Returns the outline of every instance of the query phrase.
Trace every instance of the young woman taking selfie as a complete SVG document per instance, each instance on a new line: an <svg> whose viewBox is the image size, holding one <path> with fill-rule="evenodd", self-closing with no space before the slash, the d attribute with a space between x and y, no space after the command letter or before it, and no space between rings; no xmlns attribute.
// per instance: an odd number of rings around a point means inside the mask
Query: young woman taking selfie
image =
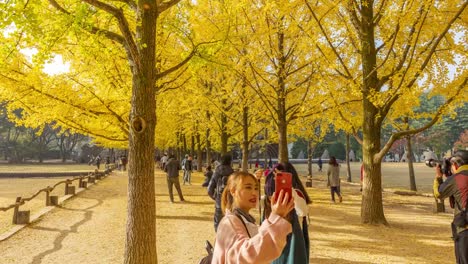
<svg viewBox="0 0 468 264"><path fill-rule="evenodd" d="M222 197L222 208L226 212L218 227L212 262L214 264L255 263L259 264L268 263L279 257L286 243L287 236L292 230L291 224L285 218L294 207L294 201L281 191L278 196L278 200L273 197L270 216L259 227L255 224L255 220L248 212L257 206L259 190L258 181L253 174L242 172L236 172L230 176Z"/></svg>

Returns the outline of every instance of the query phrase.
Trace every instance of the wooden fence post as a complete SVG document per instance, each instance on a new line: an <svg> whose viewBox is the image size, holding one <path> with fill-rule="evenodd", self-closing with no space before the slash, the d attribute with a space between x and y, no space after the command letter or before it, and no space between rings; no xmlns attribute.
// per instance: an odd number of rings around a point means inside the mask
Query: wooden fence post
<svg viewBox="0 0 468 264"><path fill-rule="evenodd" d="M65 183L65 191L64 195L67 195L68 194L69 180L67 179Z"/></svg>
<svg viewBox="0 0 468 264"><path fill-rule="evenodd" d="M50 186L48 186L46 192L46 206L50 206Z"/></svg>
<svg viewBox="0 0 468 264"><path fill-rule="evenodd" d="M74 195L75 193L75 186L69 186L71 182L72 181L67 179L65 185L65 195Z"/></svg>
<svg viewBox="0 0 468 264"><path fill-rule="evenodd" d="M22 202L22 197L17 197L13 215L13 224L28 224L30 220L30 212L29 210L25 211L20 211L19 208Z"/></svg>
<svg viewBox="0 0 468 264"><path fill-rule="evenodd" d="M17 197L16 200L16 201L14 209L12 222L13 224L17 224L17 217L19 209L19 205L21 201L21 197Z"/></svg>

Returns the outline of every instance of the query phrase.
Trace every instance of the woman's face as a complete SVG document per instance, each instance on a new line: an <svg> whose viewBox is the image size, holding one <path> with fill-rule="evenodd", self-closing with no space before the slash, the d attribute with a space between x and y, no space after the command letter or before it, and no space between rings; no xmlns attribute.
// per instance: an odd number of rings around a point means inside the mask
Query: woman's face
<svg viewBox="0 0 468 264"><path fill-rule="evenodd" d="M244 177L240 182L232 194L235 200L235 202L238 208L245 212L249 212L250 209L255 208L258 201L258 191L259 189L257 180L252 177Z"/></svg>

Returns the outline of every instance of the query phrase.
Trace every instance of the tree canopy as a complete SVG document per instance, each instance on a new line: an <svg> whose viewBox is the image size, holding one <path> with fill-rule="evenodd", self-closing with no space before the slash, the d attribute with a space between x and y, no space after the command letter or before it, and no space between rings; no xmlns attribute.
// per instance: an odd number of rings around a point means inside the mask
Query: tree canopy
<svg viewBox="0 0 468 264"><path fill-rule="evenodd" d="M378 0L348 1L226 1L134 0L112 1L86 0L79 2L68 0L29 1L18 0L0 2L0 8L7 11L0 14L0 42L5 43L0 49L0 99L4 101L13 122L28 127L38 127L45 123L52 123L74 132L89 135L102 145L129 148L129 206L125 263L157 263L155 234L154 171L153 165L154 147L165 148L177 146L181 140L198 137L208 150L214 148L224 153L232 142L242 143L245 157L258 134L275 131L276 135L267 139L279 142L279 161L288 161L287 142L299 135L309 139L324 137L331 123L335 129L353 135L361 144L366 173L364 183L361 215L363 223L386 224L382 203L381 162L395 141L403 137L424 131L440 122L444 116L455 116L457 108L468 101L467 78L466 11L467 1L394 1ZM43 72L44 64L59 54L70 64L70 69L62 74L50 75ZM431 108L419 107L425 100L423 95L441 100ZM382 128L389 124L393 129L382 143ZM33 49L38 52L30 58L23 54L25 49ZM11 115L18 108L25 113L19 118ZM137 226L152 226L148 231Z"/></svg>

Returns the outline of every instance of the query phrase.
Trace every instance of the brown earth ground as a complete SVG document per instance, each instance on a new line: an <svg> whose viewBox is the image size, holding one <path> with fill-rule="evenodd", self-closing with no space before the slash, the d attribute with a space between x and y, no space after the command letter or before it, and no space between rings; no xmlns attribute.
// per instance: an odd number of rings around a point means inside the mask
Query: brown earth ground
<svg viewBox="0 0 468 264"><path fill-rule="evenodd" d="M384 192L384 205L386 217L391 226L369 226L360 224L360 208L361 198L358 185L343 184L342 188L344 200L342 204L330 204L329 191L322 180L316 180L313 188L307 188L313 200L310 211L311 263L327 264L332 263L454 263L453 249L449 224L451 220L451 213L432 214L433 198L421 196L401 196L388 192ZM116 173L69 200L10 238L0 243L0 263L68 263L123 263L127 198L127 174L120 172ZM194 173L192 185L182 186L184 195L188 202L170 204L164 174L157 169L156 174L157 227L157 239L158 263L170 264L195 263L204 255L204 241L209 238L212 242L215 235L212 224L213 202L206 194L206 189L200 186L203 179L201 174ZM313 175L320 179L322 175ZM259 216L256 210L253 215Z"/></svg>

